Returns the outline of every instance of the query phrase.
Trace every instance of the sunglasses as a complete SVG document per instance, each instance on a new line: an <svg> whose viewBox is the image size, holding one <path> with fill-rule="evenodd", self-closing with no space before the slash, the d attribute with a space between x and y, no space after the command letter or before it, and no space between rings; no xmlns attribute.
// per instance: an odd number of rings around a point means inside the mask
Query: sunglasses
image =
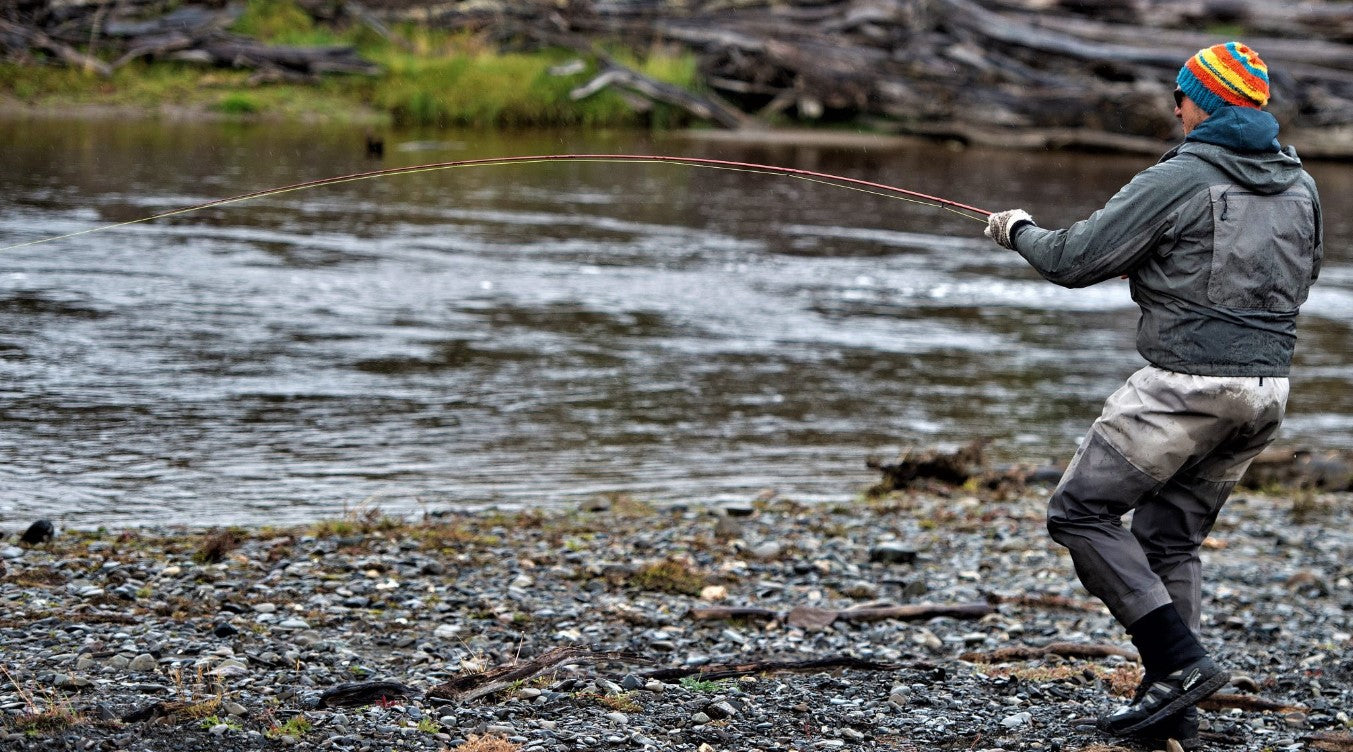
<svg viewBox="0 0 1353 752"><path fill-rule="evenodd" d="M1176 88L1173 92L1173 97L1176 108L1181 107L1186 95L1180 88Z"/></svg>

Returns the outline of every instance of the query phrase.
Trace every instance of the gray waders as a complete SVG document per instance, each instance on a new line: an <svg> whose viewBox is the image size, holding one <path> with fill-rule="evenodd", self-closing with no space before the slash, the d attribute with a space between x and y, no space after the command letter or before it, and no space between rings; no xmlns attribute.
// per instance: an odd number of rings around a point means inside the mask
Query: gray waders
<svg viewBox="0 0 1353 752"><path fill-rule="evenodd" d="M1199 549L1229 494L1255 456L1272 441L1283 419L1289 390L1288 378L1189 375L1148 366L1135 373L1109 398L1050 499L1047 526L1052 538L1069 549L1079 579L1088 591L1102 600L1125 628L1156 608L1172 602L1195 634L1199 632L1201 576ZM1134 512L1130 531L1122 525L1122 516Z"/></svg>

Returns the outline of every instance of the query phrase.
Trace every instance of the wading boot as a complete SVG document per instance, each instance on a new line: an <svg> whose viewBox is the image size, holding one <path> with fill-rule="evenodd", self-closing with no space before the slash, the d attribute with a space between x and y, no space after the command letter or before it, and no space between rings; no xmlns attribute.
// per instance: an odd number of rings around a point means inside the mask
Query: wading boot
<svg viewBox="0 0 1353 752"><path fill-rule="evenodd" d="M1198 711L1196 707L1191 707L1179 713L1168 717L1153 725L1146 727L1136 737L1154 749L1167 749L1167 740L1174 739L1185 752L1201 749L1202 745L1199 728ZM1138 702L1156 678L1148 674L1144 676L1134 692L1132 703Z"/></svg>
<svg viewBox="0 0 1353 752"><path fill-rule="evenodd" d="M1108 733L1120 736L1140 736L1148 729L1187 710L1191 710L1196 703L1216 692L1230 680L1230 674L1219 667L1208 657L1204 656L1165 676L1143 683L1146 689L1140 689L1132 702L1099 719L1100 728Z"/></svg>
<svg viewBox="0 0 1353 752"><path fill-rule="evenodd" d="M1138 732L1135 737L1150 745L1151 749L1167 749L1166 739L1174 739L1185 752L1202 749L1199 726L1198 711L1196 707L1191 707Z"/></svg>

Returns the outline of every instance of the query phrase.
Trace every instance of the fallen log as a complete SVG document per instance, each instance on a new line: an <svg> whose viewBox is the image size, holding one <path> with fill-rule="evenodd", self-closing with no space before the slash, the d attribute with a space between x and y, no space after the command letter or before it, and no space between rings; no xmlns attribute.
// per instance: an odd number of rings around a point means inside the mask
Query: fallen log
<svg viewBox="0 0 1353 752"><path fill-rule="evenodd" d="M575 100L586 98L612 85L620 86L638 93L652 100L677 106L700 120L712 121L724 127L732 129L747 127L755 122L753 118L712 100L696 96L672 85L657 81L622 66L611 64L589 82L572 90L569 96Z"/></svg>
<svg viewBox="0 0 1353 752"><path fill-rule="evenodd" d="M111 77L112 69L105 63L51 38L41 31L23 26L0 18L0 31L19 37L28 45L45 50L72 65L97 74L103 77Z"/></svg>
<svg viewBox="0 0 1353 752"><path fill-rule="evenodd" d="M317 704L317 708L357 707L397 700L420 697L422 693L414 689L396 682L388 681L374 681L372 682L357 682L340 684L322 693Z"/></svg>
<svg viewBox="0 0 1353 752"><path fill-rule="evenodd" d="M225 66L259 68L271 66L281 69L313 74L338 73L373 75L379 72L378 66L361 59L352 47L344 46L303 47L261 44L250 39L239 37L206 39L201 45L201 49L210 55L216 64Z"/></svg>

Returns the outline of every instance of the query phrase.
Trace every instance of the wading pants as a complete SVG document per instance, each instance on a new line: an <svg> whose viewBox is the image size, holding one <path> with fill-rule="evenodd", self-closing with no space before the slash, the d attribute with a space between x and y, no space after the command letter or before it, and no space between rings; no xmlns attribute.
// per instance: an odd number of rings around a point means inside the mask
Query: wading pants
<svg viewBox="0 0 1353 752"><path fill-rule="evenodd" d="M1284 416L1289 387L1287 378L1195 376L1149 366L1138 371L1110 397L1079 448L1050 501L1047 524L1052 538L1069 549L1079 579L1089 592L1101 599L1125 628L1156 608L1172 602L1195 633L1199 631L1201 574L1199 550L1226 499L1254 457L1272 440ZM1122 516L1134 512L1130 531L1122 525Z"/></svg>

